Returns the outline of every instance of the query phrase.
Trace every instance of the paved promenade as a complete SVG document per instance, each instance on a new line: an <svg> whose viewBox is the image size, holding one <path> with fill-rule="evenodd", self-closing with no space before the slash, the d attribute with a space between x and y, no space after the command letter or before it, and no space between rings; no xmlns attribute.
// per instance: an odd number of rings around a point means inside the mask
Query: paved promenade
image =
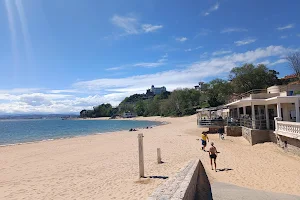
<svg viewBox="0 0 300 200"><path fill-rule="evenodd" d="M219 182L215 182L211 184L213 199L216 200L268 200L300 200L300 196L289 195L280 193L267 192L263 191L250 189L233 185Z"/></svg>

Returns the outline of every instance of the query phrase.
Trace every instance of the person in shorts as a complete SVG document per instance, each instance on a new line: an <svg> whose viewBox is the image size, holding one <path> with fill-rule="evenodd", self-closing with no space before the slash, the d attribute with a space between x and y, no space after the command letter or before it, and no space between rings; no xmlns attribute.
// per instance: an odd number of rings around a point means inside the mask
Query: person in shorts
<svg viewBox="0 0 300 200"><path fill-rule="evenodd" d="M213 169L212 159L213 160L214 160L215 171L217 171L216 167L216 163L217 153L218 153L216 147L215 147L213 142L211 142L211 146L209 150L210 164L211 162L212 171Z"/></svg>
<svg viewBox="0 0 300 200"><path fill-rule="evenodd" d="M207 144L208 141L209 143L209 139L207 135L207 132L202 132L201 138L202 144L202 151L203 149L205 152L205 148Z"/></svg>

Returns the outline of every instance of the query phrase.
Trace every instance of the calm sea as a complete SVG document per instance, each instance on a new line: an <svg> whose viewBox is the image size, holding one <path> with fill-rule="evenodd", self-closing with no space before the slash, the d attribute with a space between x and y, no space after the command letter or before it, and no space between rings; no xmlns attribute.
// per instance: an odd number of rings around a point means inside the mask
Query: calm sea
<svg viewBox="0 0 300 200"><path fill-rule="evenodd" d="M0 121L0 145L20 143L38 141L52 139L64 138L108 132L124 130L128 130L131 128L143 128L158 125L161 123L157 122L150 121L118 120L70 120L52 119L50 120L4 120Z"/></svg>

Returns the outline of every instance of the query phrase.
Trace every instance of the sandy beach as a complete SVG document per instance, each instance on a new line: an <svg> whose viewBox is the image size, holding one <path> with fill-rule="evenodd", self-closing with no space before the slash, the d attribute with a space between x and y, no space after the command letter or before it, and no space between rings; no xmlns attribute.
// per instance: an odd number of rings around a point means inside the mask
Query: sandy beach
<svg viewBox="0 0 300 200"><path fill-rule="evenodd" d="M211 170L209 160L208 153L201 151L201 145L198 140L202 130L196 127L196 116L177 118L163 118L159 117L139 118L137 120L152 120L169 122L169 124L133 132L126 131L57 140L10 146L0 147L0 199L82 199L146 199L158 185L162 183L164 179L138 179L138 149L137 136L139 132L144 134L145 176L164 176L171 177L191 159L201 158L211 182L215 181L233 184L238 186L255 189L289 194L300 195L300 158L285 152L274 144L268 143L252 146L242 137L228 137L224 140L219 140L217 135L209 135L210 140L215 142L215 145L220 153L217 160L217 168L222 169L226 168L232 170L216 172ZM156 160L156 148L161 148L163 164L157 165Z"/></svg>

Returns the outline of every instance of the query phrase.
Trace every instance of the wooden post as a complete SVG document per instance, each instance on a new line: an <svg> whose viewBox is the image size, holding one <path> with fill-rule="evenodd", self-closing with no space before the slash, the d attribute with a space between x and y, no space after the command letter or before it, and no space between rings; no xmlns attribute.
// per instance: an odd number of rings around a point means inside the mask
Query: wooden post
<svg viewBox="0 0 300 200"><path fill-rule="evenodd" d="M161 164L162 163L161 158L161 153L160 148L157 148L157 160L158 164Z"/></svg>
<svg viewBox="0 0 300 200"><path fill-rule="evenodd" d="M138 134L138 141L139 157L139 178L145 177L144 176L144 161L143 146L143 137L144 137L142 133L140 134Z"/></svg>

